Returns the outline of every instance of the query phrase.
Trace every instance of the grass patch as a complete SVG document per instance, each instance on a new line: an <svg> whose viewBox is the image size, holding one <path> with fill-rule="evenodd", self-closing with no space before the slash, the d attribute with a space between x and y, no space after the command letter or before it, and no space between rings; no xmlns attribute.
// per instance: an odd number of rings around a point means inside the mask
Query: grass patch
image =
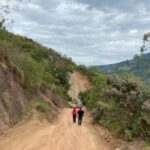
<svg viewBox="0 0 150 150"><path fill-rule="evenodd" d="M41 113L45 113L49 110L49 106L48 102L47 102L44 100L39 100L35 98L35 99L30 100L27 106L28 112L30 112L31 114L32 110L35 110Z"/></svg>
<svg viewBox="0 0 150 150"><path fill-rule="evenodd" d="M9 108L11 104L11 98L8 92L6 91L1 93L0 92L0 97L1 97L4 104L6 108Z"/></svg>

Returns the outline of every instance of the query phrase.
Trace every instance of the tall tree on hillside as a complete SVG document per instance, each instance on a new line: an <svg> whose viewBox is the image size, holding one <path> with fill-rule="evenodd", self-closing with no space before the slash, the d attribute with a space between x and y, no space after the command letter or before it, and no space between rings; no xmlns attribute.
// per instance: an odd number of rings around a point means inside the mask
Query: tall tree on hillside
<svg viewBox="0 0 150 150"><path fill-rule="evenodd" d="M19 10L19 7L22 2L30 1L28 0L3 0L1 1L0 2L0 29L5 29L5 25L8 23L12 23L14 21L12 20L7 16L11 13L12 10Z"/></svg>
<svg viewBox="0 0 150 150"><path fill-rule="evenodd" d="M150 39L150 32L148 32L144 34L143 39L143 45L142 45L140 50L142 54L143 54L143 53L146 49L146 45L145 47L146 41L147 43Z"/></svg>

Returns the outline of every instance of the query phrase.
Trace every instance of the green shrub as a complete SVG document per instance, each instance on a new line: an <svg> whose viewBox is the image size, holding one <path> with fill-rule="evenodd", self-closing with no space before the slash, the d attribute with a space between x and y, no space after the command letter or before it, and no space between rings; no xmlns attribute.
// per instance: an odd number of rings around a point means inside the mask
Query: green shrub
<svg viewBox="0 0 150 150"><path fill-rule="evenodd" d="M126 129L125 132L125 138L127 141L131 141L133 138L133 131L132 130Z"/></svg>
<svg viewBox="0 0 150 150"><path fill-rule="evenodd" d="M31 114L32 110L36 110L41 113L46 113L49 109L49 105L47 101L43 100L39 100L38 98L34 97L33 99L28 102L27 108L27 112L30 114Z"/></svg>
<svg viewBox="0 0 150 150"><path fill-rule="evenodd" d="M107 79L101 75L94 76L92 80L93 86L88 92L82 93L80 95L81 99L83 99L87 107L93 112L93 116L96 121L102 125L106 127L112 132L114 136L122 138L129 141L136 137L140 137L144 139L149 138L150 136L150 110L149 106L150 92L150 88L147 86L134 76L130 74L130 75L120 77L114 76L108 77Z"/></svg>
<svg viewBox="0 0 150 150"><path fill-rule="evenodd" d="M37 111L41 113L45 113L47 110L47 106L45 104L41 103L39 104L37 104L36 109Z"/></svg>
<svg viewBox="0 0 150 150"><path fill-rule="evenodd" d="M11 103L11 99L10 94L6 91L1 93L0 92L0 97L1 97L4 103L7 108L10 107Z"/></svg>

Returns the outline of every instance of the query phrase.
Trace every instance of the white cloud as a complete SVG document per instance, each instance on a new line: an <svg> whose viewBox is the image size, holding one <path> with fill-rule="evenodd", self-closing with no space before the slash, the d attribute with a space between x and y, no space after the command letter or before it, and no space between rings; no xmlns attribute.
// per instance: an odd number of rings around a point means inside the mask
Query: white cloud
<svg viewBox="0 0 150 150"><path fill-rule="evenodd" d="M148 5L147 6L148 1L142 2L137 0L135 6L133 0L127 0L126 4L123 0L118 2L114 0L110 1L106 0L96 0L94 1L88 0L87 1L81 0L33 0L30 3L22 6L22 10L19 12L14 12L11 16L15 19L15 23L10 29L10 31L27 36L47 46L54 48L58 51L62 53L66 54L71 57L78 63L82 63L86 65L93 65L113 63L128 59L133 57L135 53L138 53L140 45L142 42L142 37L144 32L149 30L150 19Z"/></svg>
<svg viewBox="0 0 150 150"><path fill-rule="evenodd" d="M138 30L136 29L131 29L129 32L130 35L137 35L138 34Z"/></svg>

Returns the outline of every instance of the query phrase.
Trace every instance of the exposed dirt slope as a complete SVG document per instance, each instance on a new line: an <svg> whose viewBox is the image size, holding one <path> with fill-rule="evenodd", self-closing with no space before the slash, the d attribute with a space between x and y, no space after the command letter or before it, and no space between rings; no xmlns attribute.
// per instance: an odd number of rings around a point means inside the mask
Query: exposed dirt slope
<svg viewBox="0 0 150 150"><path fill-rule="evenodd" d="M17 70L16 66L15 66L11 63L6 55L5 54L3 49L3 52L0 48L0 134L7 129L20 120L21 117L24 111L26 100L24 92L21 86L20 85L21 79Z"/></svg>
<svg viewBox="0 0 150 150"><path fill-rule="evenodd" d="M78 94L81 92L83 92L87 91L90 87L90 82L87 76L83 75L80 73L76 71L75 72L70 74L70 78L69 82L71 86L71 87L68 93L70 97L72 97L74 99L78 98Z"/></svg>
<svg viewBox="0 0 150 150"><path fill-rule="evenodd" d="M46 110L46 116L49 121L53 120L53 113L57 113L57 109L64 106L65 102L58 97L57 96L54 92L44 87L42 87L37 91L39 92L34 93L27 91L23 88L22 82L23 78L21 73L22 73L10 60L5 50L0 48L0 135L8 129L12 127L20 121L21 121L24 115L27 111L28 104L33 98L39 101L39 100L48 102L48 110Z"/></svg>
<svg viewBox="0 0 150 150"><path fill-rule="evenodd" d="M3 150L111 150L111 148L109 144L102 138L104 137L99 137L99 136L96 130L91 126L90 119L87 113L84 119L83 126L78 126L77 124L73 124L72 121L71 114L71 110L69 109L64 109L60 115L58 121L54 124L49 124L48 122L44 122L42 123L35 119L32 119L31 121L24 124L20 126L10 130L8 133L0 138L0 149Z"/></svg>

